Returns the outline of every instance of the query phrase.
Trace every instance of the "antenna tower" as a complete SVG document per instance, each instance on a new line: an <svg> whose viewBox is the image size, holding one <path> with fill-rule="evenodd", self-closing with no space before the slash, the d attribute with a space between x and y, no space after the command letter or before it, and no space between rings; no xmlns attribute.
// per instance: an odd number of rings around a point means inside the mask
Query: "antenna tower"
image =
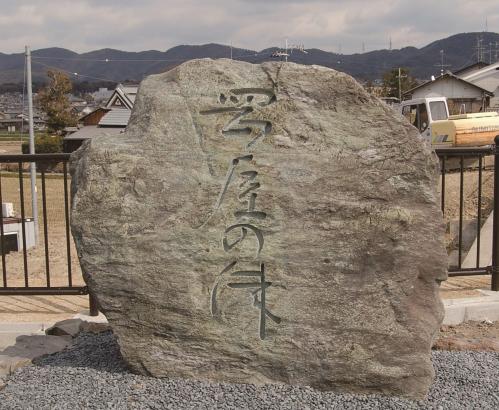
<svg viewBox="0 0 499 410"><path fill-rule="evenodd" d="M440 50L440 63L434 65L437 67L440 67L440 75L443 76L445 67L449 67L452 65L448 64L444 64L444 50Z"/></svg>
<svg viewBox="0 0 499 410"><path fill-rule="evenodd" d="M301 52L305 54L308 54L303 44L298 44L289 45L288 43L288 39L286 39L285 42L285 49L283 50L278 50L272 53L271 57L283 59L283 57L286 62L288 61L288 57L293 53L293 49Z"/></svg>

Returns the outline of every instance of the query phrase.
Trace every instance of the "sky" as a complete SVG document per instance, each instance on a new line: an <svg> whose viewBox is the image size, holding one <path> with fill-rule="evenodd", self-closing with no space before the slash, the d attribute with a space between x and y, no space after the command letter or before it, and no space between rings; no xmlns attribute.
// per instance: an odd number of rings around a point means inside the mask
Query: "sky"
<svg viewBox="0 0 499 410"><path fill-rule="evenodd" d="M104 48L113 48L127 51L156 50L164 51L174 46L184 44L202 44L214 42L254 50L275 46L284 47L286 37L291 44L302 44L307 48L315 48L348 54L387 48L391 38L394 49L409 46L421 47L433 41L461 32L485 31L487 22L488 31L499 32L499 0L262 0L43 0L0 0L0 53L21 53L27 43L33 49L51 47L64 47L79 53Z"/></svg>

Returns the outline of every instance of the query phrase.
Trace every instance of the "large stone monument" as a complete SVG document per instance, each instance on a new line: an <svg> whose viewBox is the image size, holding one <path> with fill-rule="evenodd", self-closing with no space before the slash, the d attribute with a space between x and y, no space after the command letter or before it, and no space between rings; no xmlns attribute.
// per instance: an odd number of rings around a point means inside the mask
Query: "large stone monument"
<svg viewBox="0 0 499 410"><path fill-rule="evenodd" d="M126 134L96 138L75 153L72 162L73 185L72 228L85 278L117 335L123 356L136 372L161 377L195 378L238 383L285 383L305 385L320 389L387 393L423 398L434 376L429 351L444 314L438 292L439 282L446 278L446 254L443 244L443 222L437 199L437 161L416 130L347 75L322 67L280 63L252 64L234 61L205 59L187 62L164 74L151 76L142 82Z"/></svg>

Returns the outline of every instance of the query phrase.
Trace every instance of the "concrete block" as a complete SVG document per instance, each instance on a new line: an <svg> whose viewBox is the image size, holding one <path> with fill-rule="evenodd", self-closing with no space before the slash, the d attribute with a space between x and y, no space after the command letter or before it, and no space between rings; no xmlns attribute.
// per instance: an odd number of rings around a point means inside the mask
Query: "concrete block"
<svg viewBox="0 0 499 410"><path fill-rule="evenodd" d="M466 307L457 305L455 306L446 306L445 309L445 314L443 322L443 324L448 325L456 325L462 323L465 319Z"/></svg>
<svg viewBox="0 0 499 410"><path fill-rule="evenodd" d="M484 302L482 303L478 303L467 306L466 311L465 317L464 321L479 321L488 320L493 322L499 320L499 302L492 302L488 303Z"/></svg>

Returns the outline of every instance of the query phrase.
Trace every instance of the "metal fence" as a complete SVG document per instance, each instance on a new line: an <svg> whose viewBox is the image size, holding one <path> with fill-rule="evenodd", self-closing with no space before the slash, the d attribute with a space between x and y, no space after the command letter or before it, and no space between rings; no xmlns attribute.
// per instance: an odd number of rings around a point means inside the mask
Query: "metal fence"
<svg viewBox="0 0 499 410"><path fill-rule="evenodd" d="M0 203L12 202L17 212L16 216L4 215L3 206L0 210L0 237L2 276L0 295L89 295L88 287L83 282L70 231L70 224L68 162L71 154L37 154L33 155L0 155ZM31 199L31 192L26 183L30 181L25 169L34 161L39 172L37 176L37 188L42 188L37 194L41 212L38 232L33 220L33 215L29 216L26 205ZM96 316L98 312L94 298L89 296L90 314ZM18 228L18 232L7 232L13 224ZM35 237L40 237L34 247L29 248Z"/></svg>
<svg viewBox="0 0 499 410"><path fill-rule="evenodd" d="M68 162L71 154L36 154L32 155L0 155L0 202L13 202L19 213L16 218L7 218L0 206L0 237L2 276L0 295L89 295L91 315L98 315L97 306L82 278L70 231ZM499 199L499 169L494 166L499 160L499 135L494 146L467 148L436 149L441 163L441 207L450 232L454 216L457 229L457 237L449 240L450 247L454 246L455 261L449 270L449 276L492 275L491 289L499 292L499 216ZM27 186L29 180L26 167L32 162L36 163L39 174L37 178L41 193L38 197L40 204L40 238L35 248L36 256L28 247L29 232L27 228L33 222L27 215L26 203L29 203L31 194ZM13 220L21 227L17 239L17 252L8 255L10 237L5 227ZM465 240L464 230L470 231L470 221L464 217L469 214L471 196L472 216L474 247L470 249ZM453 214L449 210L449 183L452 178L459 188L451 200L457 210ZM482 232L492 211L492 235L484 238ZM487 241L492 263L483 263L483 246ZM476 188L471 195L465 195L466 182L474 181ZM493 183L492 192L484 196L484 175L489 178L488 190ZM463 263L471 254L476 259L472 265ZM33 277L33 271L37 267L39 277ZM30 262L38 256L37 266ZM54 256L54 250L59 253Z"/></svg>
<svg viewBox="0 0 499 410"><path fill-rule="evenodd" d="M499 199L499 170L495 165L499 160L499 135L494 146L448 148L435 150L440 159L441 169L441 182L440 186L441 200L441 209L447 224L447 234L451 236L450 247L454 244L456 249L449 254L456 256L449 268L449 277L460 276L491 275L491 290L499 291ZM458 189L457 215L448 215L448 184L450 177L457 183ZM484 173L490 177L487 186L491 192L486 205L484 198ZM465 225L473 240L472 247L465 243ZM475 186L471 195L465 195L466 182ZM451 234L452 227L457 222L457 235L454 241ZM470 208L474 208L472 213L473 217L471 221L465 219L465 215L470 212ZM490 234L483 238L483 231L491 225ZM457 216L457 221L453 220L453 216ZM485 260L483 253L487 254Z"/></svg>

